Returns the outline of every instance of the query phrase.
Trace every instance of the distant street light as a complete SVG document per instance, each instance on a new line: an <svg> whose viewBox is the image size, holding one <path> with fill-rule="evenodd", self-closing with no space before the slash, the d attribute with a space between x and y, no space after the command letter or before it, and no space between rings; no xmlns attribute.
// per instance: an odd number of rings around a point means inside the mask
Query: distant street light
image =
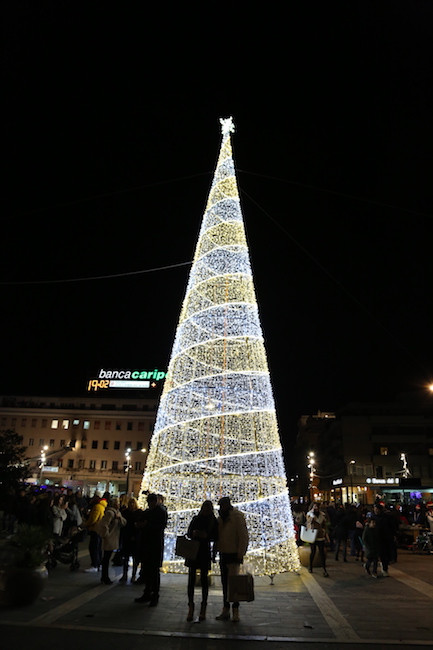
<svg viewBox="0 0 433 650"><path fill-rule="evenodd" d="M128 448L125 453L125 461L126 483L126 493L128 496L129 492L129 481L130 469L132 468L131 461L131 454L135 452L139 451L143 453L146 453L147 449L145 448L137 449L133 450L130 448Z"/></svg>
<svg viewBox="0 0 433 650"><path fill-rule="evenodd" d="M46 451L48 450L48 446L46 444L41 450L41 462L39 467L40 469L40 475L39 482L41 485L42 481L42 475L46 460Z"/></svg>
<svg viewBox="0 0 433 650"><path fill-rule="evenodd" d="M350 469L351 488L351 503L353 503L353 466L354 464L355 466L356 462L355 460L351 460L350 463L352 466Z"/></svg>
<svg viewBox="0 0 433 650"><path fill-rule="evenodd" d="M310 502L314 501L313 500L314 483L313 482L315 475L314 471L315 463L315 457L314 452L310 452L308 456L307 455L308 463L307 467L308 467L310 471L309 476L310 480L309 487Z"/></svg>

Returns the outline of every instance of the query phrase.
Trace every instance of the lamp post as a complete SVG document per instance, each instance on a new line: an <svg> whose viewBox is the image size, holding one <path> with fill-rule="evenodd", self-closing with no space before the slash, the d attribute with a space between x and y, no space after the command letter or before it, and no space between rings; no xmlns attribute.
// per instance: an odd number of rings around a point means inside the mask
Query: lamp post
<svg viewBox="0 0 433 650"><path fill-rule="evenodd" d="M352 460L351 459L350 464L352 467L350 467L350 471L351 487L351 501L349 502L353 503L353 466L354 466L356 462L355 460Z"/></svg>
<svg viewBox="0 0 433 650"><path fill-rule="evenodd" d="M46 459L46 451L48 450L48 446L46 444L41 450L41 458L40 467L39 465L40 473L39 482L41 485L42 481L42 475Z"/></svg>
<svg viewBox="0 0 433 650"><path fill-rule="evenodd" d="M147 449L146 448L136 449L132 450L131 448L127 448L125 454L125 461L126 483L126 492L127 496L129 493L129 483L130 469L132 468L131 461L131 454L135 452L139 451L143 453L146 453Z"/></svg>
<svg viewBox="0 0 433 650"><path fill-rule="evenodd" d="M315 457L314 452L310 452L308 456L307 457L308 463L307 467L308 467L310 471L309 474L310 481L309 486L309 490L310 502L314 501L313 500L314 485L313 481L315 474L314 475Z"/></svg>

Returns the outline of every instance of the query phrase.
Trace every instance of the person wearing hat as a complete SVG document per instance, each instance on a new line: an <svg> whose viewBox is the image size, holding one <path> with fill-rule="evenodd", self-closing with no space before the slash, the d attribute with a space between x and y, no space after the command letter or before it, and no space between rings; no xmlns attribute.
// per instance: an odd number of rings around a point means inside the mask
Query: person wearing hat
<svg viewBox="0 0 433 650"><path fill-rule="evenodd" d="M229 575L236 575L241 565L248 546L249 537L244 514L236 508L232 506L230 498L226 496L221 498L218 503L219 507L218 528L217 550L220 556L221 579L223 591L223 608L220 614L216 618L216 620L226 620L230 618L230 603L228 600L228 579ZM232 620L236 622L239 621L239 602L233 602L232 609Z"/></svg>

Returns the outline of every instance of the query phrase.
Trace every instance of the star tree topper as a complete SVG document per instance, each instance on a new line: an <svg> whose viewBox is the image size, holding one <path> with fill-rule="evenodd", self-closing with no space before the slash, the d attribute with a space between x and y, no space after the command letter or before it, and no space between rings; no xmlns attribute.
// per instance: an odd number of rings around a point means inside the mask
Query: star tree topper
<svg viewBox="0 0 433 650"><path fill-rule="evenodd" d="M222 134L223 136L229 133L234 133L235 131L235 127L233 122L233 118L231 116L227 118L220 118L221 128Z"/></svg>

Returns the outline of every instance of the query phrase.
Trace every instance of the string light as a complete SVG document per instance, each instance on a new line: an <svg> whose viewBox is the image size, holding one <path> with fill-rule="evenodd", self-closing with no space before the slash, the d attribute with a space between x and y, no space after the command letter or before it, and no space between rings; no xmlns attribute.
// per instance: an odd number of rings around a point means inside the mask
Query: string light
<svg viewBox="0 0 433 650"><path fill-rule="evenodd" d="M238 193L230 137L234 129L232 117L222 121L222 145L201 228L158 411L141 490L163 494L169 513L168 525L165 536L164 571L185 572L184 562L174 554L176 536L185 533L192 517L206 498L215 502L222 496L230 496L233 504L245 514L250 536L247 560L254 565L256 573L269 575L300 568L275 408Z"/></svg>

